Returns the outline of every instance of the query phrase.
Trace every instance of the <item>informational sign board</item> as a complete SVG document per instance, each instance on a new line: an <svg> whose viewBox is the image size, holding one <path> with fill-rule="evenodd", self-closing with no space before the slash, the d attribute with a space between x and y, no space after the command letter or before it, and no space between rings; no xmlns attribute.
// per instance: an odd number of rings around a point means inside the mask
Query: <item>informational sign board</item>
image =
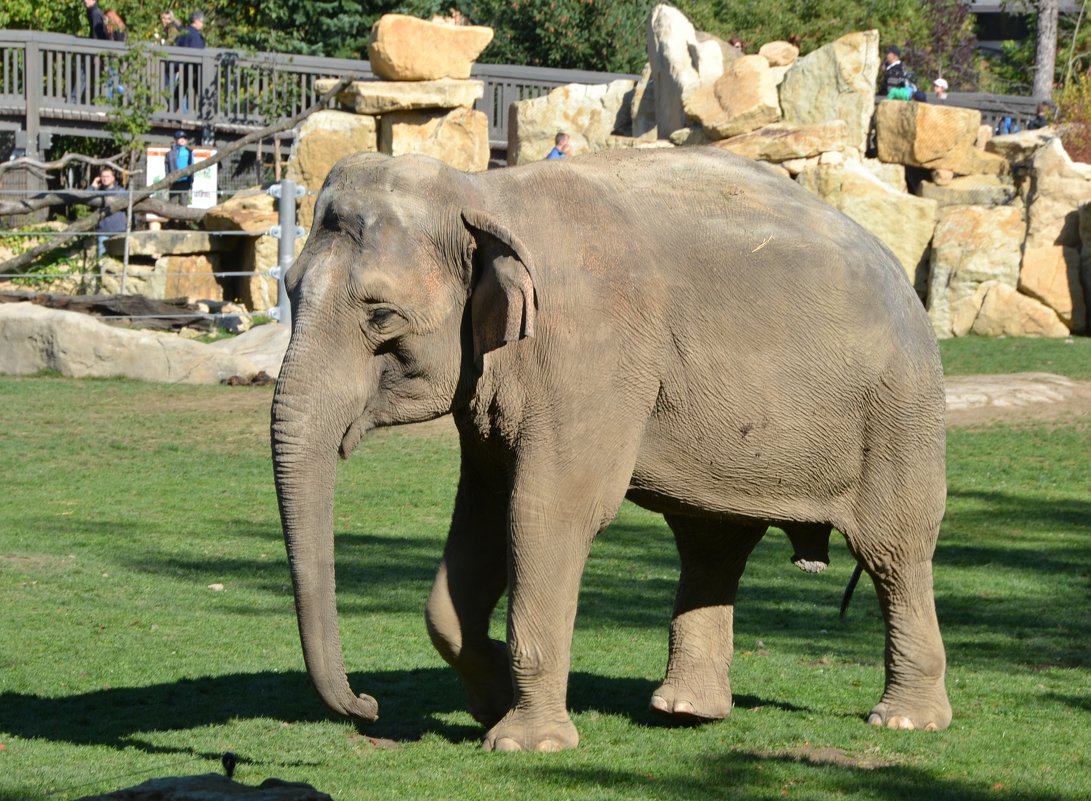
<svg viewBox="0 0 1091 801"><path fill-rule="evenodd" d="M216 205L217 199L218 164L213 164L193 174L193 179L188 206L195 208L210 208ZM146 187L162 179L166 174L166 156L170 149L168 146L148 146L146 150ZM195 147L193 151L194 162L199 163L215 155L216 150L211 148ZM160 199L166 201L170 199L168 190L155 194ZM158 219L149 214L149 220Z"/></svg>

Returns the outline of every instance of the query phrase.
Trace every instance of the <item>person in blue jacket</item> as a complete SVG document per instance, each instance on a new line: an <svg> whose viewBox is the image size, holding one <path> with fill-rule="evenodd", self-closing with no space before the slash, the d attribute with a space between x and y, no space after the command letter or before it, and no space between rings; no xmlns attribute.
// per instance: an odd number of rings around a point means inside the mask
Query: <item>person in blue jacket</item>
<svg viewBox="0 0 1091 801"><path fill-rule="evenodd" d="M561 132L556 135L555 140L555 145L545 158L549 160L562 158L571 155L571 142L570 137L567 133Z"/></svg>
<svg viewBox="0 0 1091 801"><path fill-rule="evenodd" d="M188 144L188 135L184 130L179 130L174 133L174 142L165 157L167 174L189 167L193 162L193 150ZM187 205L189 200L189 193L192 188L192 175L175 181L171 185L170 195L172 201Z"/></svg>

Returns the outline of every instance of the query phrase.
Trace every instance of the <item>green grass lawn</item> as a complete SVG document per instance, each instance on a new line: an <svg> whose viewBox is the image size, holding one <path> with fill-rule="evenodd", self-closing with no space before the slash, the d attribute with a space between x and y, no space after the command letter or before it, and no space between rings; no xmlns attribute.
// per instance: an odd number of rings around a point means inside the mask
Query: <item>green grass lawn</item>
<svg viewBox="0 0 1091 801"><path fill-rule="evenodd" d="M1066 339L1017 338L996 338L968 336L944 340L940 344L945 373L949 375L1012 373L1017 372L1043 372L1059 374L1078 380L1091 380L1091 337L1070 337Z"/></svg>
<svg viewBox="0 0 1091 801"><path fill-rule="evenodd" d="M952 430L949 439L949 504L936 561L937 603L948 649L953 727L940 734L875 730L862 721L882 690L882 626L873 590L863 582L845 622L836 609L853 564L838 536L827 572L807 577L790 564L787 538L772 530L751 558L738 603L733 684L737 707L729 720L694 728L664 728L645 709L662 673L677 566L670 535L661 519L629 504L595 547L583 582L568 700L583 740L578 750L554 755L485 753L455 677L430 647L422 611L445 535L457 471L457 441L447 432L378 431L340 468L336 519L341 625L353 687L379 698L381 720L363 729L326 714L303 670L272 481L267 431L270 388L174 386L43 378L0 378L4 426L0 454L0 801L68 799L127 787L155 777L216 771L225 750L238 754L237 780L254 786L269 776L310 783L338 799L953 799L1085 799L1091 797L1091 483L1088 479L1091 422ZM951 373L1041 369L1087 378L1088 343L945 342L944 353Z"/></svg>

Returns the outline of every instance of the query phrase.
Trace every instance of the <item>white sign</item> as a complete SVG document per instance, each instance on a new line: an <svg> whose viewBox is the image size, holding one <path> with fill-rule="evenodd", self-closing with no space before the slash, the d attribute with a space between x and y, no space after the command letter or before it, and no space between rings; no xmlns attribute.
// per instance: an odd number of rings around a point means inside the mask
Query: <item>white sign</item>
<svg viewBox="0 0 1091 801"><path fill-rule="evenodd" d="M188 206L195 208L211 208L217 204L217 196L218 164L213 164L194 173ZM166 176L166 157L171 147L166 146L149 146L146 150L146 186L150 186ZM192 149L194 163L198 163L215 155L216 149L196 147ZM169 200L169 193L165 190L155 195L163 200ZM149 220L154 218L149 214Z"/></svg>

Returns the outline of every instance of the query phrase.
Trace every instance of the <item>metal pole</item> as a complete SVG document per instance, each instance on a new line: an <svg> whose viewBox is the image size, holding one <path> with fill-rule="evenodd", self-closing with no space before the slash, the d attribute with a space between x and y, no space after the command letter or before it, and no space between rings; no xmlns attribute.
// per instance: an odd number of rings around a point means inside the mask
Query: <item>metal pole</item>
<svg viewBox="0 0 1091 801"><path fill-rule="evenodd" d="M279 209L278 224L270 231L271 235L278 237L278 266L273 273L278 282L278 298L276 317L281 324L291 325L291 311L290 302L285 285L285 277L294 262L296 236L303 236L303 230L296 227L296 206L298 198L305 192L305 187L297 186L293 181L285 180L278 184L271 186L268 191L273 196L279 199Z"/></svg>

